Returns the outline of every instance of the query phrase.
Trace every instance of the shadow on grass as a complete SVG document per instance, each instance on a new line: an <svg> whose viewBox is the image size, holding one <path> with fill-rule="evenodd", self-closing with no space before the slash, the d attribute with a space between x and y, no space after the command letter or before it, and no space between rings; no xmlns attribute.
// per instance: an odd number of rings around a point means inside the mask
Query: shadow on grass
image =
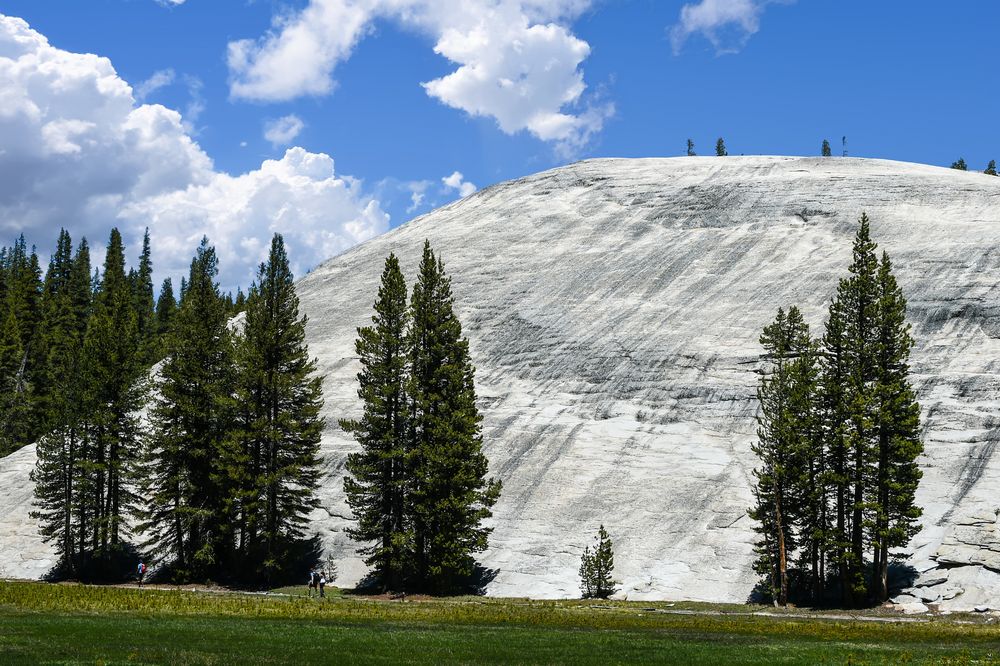
<svg viewBox="0 0 1000 666"><path fill-rule="evenodd" d="M415 594L441 597L450 596L485 596L489 584L493 582L499 573L499 569L486 568L477 562L474 566L471 575L459 580L452 588L444 592L436 592L417 582L410 582L405 590L385 590L380 579L374 575L370 573L364 578L352 589L345 589L344 593L348 595L371 596L387 595L393 599Z"/></svg>
<svg viewBox="0 0 1000 666"><path fill-rule="evenodd" d="M848 607L843 603L839 578L836 571L829 572L824 581L822 596L817 597L812 594L809 572L799 568L790 568L788 572L789 582L789 603L801 608L828 609L844 609ZM914 567L904 562L893 561L888 565L888 585L890 598L896 595L902 590L911 586L919 574ZM769 605L774 602L770 582L766 577L761 577L747 598L747 604ZM863 565L868 587L872 589L871 580L872 569L871 562L866 560ZM882 602L868 600L852 608L869 608L877 606Z"/></svg>
<svg viewBox="0 0 1000 666"><path fill-rule="evenodd" d="M209 577L196 577L178 569L170 560L151 566L151 558L132 543L122 544L103 554L89 554L68 566L61 562L48 571L41 579L47 582L74 581L97 584L119 584L137 581L136 569L139 562L147 562L148 570L144 580L148 583L184 584L189 583L219 584L233 589L258 591L286 585L304 584L311 570L326 565L321 560L323 554L322 543L317 534L309 538L293 540L284 544L284 555L271 566L256 566L264 557L251 558L252 562L233 561L218 567L216 573Z"/></svg>
<svg viewBox="0 0 1000 666"><path fill-rule="evenodd" d="M85 554L70 564L60 562L46 573L41 580L48 582L57 582L73 580L85 583L102 583L117 584L134 581L136 577L136 569L138 562L142 561L143 555L133 543L122 543L103 552Z"/></svg>

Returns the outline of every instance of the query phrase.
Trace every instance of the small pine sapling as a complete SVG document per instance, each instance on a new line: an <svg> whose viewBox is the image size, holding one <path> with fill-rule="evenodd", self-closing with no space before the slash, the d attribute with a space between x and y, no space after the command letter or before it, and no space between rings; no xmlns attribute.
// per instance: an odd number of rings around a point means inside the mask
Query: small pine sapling
<svg viewBox="0 0 1000 666"><path fill-rule="evenodd" d="M613 544L602 523L599 529L593 551L587 546L582 557L580 570L581 582L581 588L584 598L592 598L607 599L617 591L612 575L614 567Z"/></svg>

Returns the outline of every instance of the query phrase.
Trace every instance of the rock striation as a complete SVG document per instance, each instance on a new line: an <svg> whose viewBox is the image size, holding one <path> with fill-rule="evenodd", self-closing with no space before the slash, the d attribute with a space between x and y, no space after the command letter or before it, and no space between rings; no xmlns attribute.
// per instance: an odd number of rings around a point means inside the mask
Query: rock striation
<svg viewBox="0 0 1000 666"><path fill-rule="evenodd" d="M327 429L323 441L326 478L313 524L339 565L340 585L356 582L365 571L344 531L350 514L341 488L345 456L356 444L337 427L337 418L357 416L355 329L368 323L385 255L394 251L412 280L425 237L445 260L475 363L487 454L505 489L493 519L495 531L481 563L496 572L488 594L539 597L577 596L579 555L603 521L614 541L622 597L745 601L755 582L751 563L753 534L745 512L751 501L759 332L779 307L797 303L814 329L820 331L829 299L849 263L856 220L866 210L877 242L891 255L909 306L914 338L913 377L922 407L924 478L917 496L924 509L923 528L906 555L918 578L896 599L908 609L1000 607L1000 537L996 534L1000 459L996 454L1000 408L1000 177L884 160L774 157L591 160L490 187L329 260L302 279L297 287L309 320L308 341L325 377ZM28 513L31 448L0 461L0 570L7 576L38 576L52 553L34 537Z"/></svg>

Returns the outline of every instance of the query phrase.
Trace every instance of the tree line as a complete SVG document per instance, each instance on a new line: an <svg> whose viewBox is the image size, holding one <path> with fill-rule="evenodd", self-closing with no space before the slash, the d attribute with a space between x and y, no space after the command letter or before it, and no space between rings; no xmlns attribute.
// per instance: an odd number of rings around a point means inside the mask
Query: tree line
<svg viewBox="0 0 1000 666"><path fill-rule="evenodd" d="M137 267L124 272L124 257L107 271L92 270L89 243L83 238L74 250L70 233L61 229L52 257L44 273L35 247L29 249L22 233L12 246L0 248L0 458L36 440L52 426L62 408L59 379L69 356L81 351L90 317L99 304L106 313L112 298L108 293L121 290L127 291L134 312L139 348L137 354L139 363L150 366L164 357L166 334L178 306L171 278L163 279L158 298L154 299L150 242L147 230ZM233 316L243 310L246 295L240 289L235 298L227 292L222 298ZM116 230L109 241L109 250L121 245L121 237Z"/></svg>
<svg viewBox="0 0 1000 666"><path fill-rule="evenodd" d="M147 231L137 269L127 271L121 233L112 229L103 266L91 274L88 244L84 239L73 253L70 235L63 230L40 288L29 277L38 258L27 259L22 238L8 254L1 280L13 290L37 294L37 302L19 310L9 305L6 321L14 341L29 340L33 348L15 349L24 368L5 414L36 419L20 444L37 439L37 463L32 475L42 536L57 549L60 573L79 578L119 577L136 544L164 560L173 580L262 579L278 573L303 535L306 514L314 507L318 475L321 387L304 341L305 316L301 318L283 241L277 234L248 294L234 299L219 290L216 250L203 238L176 300L168 278L154 304L150 244ZM243 309L242 323L232 325L231 317ZM19 322L29 322L14 339Z"/></svg>
<svg viewBox="0 0 1000 666"><path fill-rule="evenodd" d="M832 600L848 608L886 600L889 593L888 569L895 550L905 546L916 532L921 510L914 501L921 474L916 461L923 449L919 434L919 408L909 378L909 355L913 342L906 319L906 301L896 281L888 253L877 256L867 216L862 215L854 241L853 260L830 305L823 334L814 338L796 305L781 310L760 336L766 367L760 380L757 442L752 446L761 463L754 473L754 505L749 511L759 535L755 568L762 576L762 590L778 604L785 605L791 600L827 603Z"/></svg>
<svg viewBox="0 0 1000 666"><path fill-rule="evenodd" d="M961 157L950 165L951 169L966 171L968 170L968 166L964 158ZM990 160L987 165L983 173L987 175L997 176L998 174L995 160Z"/></svg>
<svg viewBox="0 0 1000 666"><path fill-rule="evenodd" d="M43 280L37 253L23 239L0 251L0 430L3 454L37 441L34 517L58 555L57 575L86 579L119 578L139 552L154 558L170 580L267 581L283 575L318 545L306 539L306 516L317 504L320 435L323 429L321 383L305 343L305 329L283 240L276 234L248 294L222 294L217 281L219 259L206 238L199 245L176 298L169 277L154 300L150 239L147 231L136 269L128 269L121 234L112 229L103 265L93 272L86 239L74 249L69 233L63 229ZM394 255L388 257L372 325L357 332L363 418L340 423L362 446L348 457L344 487L357 524L348 533L362 543L374 576L387 589L446 593L465 587L474 571L474 554L485 549L490 529L481 525L500 493L500 483L487 477L472 365L443 264L427 243L411 296Z"/></svg>

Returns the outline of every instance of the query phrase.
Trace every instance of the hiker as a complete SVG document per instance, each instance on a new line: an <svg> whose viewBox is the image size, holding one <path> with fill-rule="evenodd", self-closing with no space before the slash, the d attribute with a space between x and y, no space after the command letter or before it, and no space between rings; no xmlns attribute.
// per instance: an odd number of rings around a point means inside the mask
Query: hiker
<svg viewBox="0 0 1000 666"><path fill-rule="evenodd" d="M138 563L137 570L138 585L140 588L143 586L144 576L146 572L146 566L144 562L141 561Z"/></svg>
<svg viewBox="0 0 1000 666"><path fill-rule="evenodd" d="M319 576L316 570L312 569L309 574L308 585L308 596L311 598L313 595L313 590L318 589L319 585Z"/></svg>
<svg viewBox="0 0 1000 666"><path fill-rule="evenodd" d="M319 588L319 594L320 598L324 598L325 594L326 576L325 571L321 571L319 575L319 582L318 580Z"/></svg>

